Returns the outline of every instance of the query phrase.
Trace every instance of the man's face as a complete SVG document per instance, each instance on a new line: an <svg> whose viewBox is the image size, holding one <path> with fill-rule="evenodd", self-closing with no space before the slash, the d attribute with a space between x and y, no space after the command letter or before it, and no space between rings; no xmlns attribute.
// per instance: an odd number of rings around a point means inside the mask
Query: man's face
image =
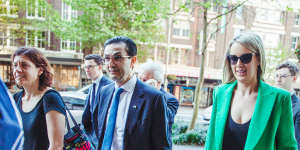
<svg viewBox="0 0 300 150"><path fill-rule="evenodd" d="M97 63L92 59L90 60L85 60L84 63L84 68L88 79L90 79L94 81L94 80L98 79L98 78L101 74L102 70L102 66L101 65L97 65Z"/></svg>
<svg viewBox="0 0 300 150"><path fill-rule="evenodd" d="M153 79L153 74L151 72L143 71L140 76L140 79L144 82L145 82L150 79Z"/></svg>
<svg viewBox="0 0 300 150"><path fill-rule="evenodd" d="M275 77L275 82L276 86L277 86L284 89L289 90L291 90L292 86L292 84L296 81L296 77L295 76L291 76L291 74L288 68L280 68L282 69L276 70Z"/></svg>
<svg viewBox="0 0 300 150"><path fill-rule="evenodd" d="M117 82L120 86L122 85L130 79L133 73L133 68L136 61L136 56L128 56L126 49L127 48L125 43L112 43L114 44L107 45L104 50L104 55L105 63L107 66L108 71L112 79Z"/></svg>

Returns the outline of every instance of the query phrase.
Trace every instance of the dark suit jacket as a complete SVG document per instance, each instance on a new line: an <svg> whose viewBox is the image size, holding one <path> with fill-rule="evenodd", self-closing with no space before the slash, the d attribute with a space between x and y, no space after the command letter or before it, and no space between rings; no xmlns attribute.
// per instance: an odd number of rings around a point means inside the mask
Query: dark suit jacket
<svg viewBox="0 0 300 150"><path fill-rule="evenodd" d="M168 113L169 123L173 124L172 123L174 122L174 118L177 112L179 104L178 101L175 96L168 92L167 92L161 88L160 90L164 95L167 101L166 100L168 111Z"/></svg>
<svg viewBox="0 0 300 150"><path fill-rule="evenodd" d="M172 126L174 122L174 119L178 109L179 104L178 101L175 96L168 92L167 92L161 88L160 90L164 95L167 101L166 100L167 106L167 113L169 121L169 133L168 137L169 143L173 144L172 143Z"/></svg>
<svg viewBox="0 0 300 150"><path fill-rule="evenodd" d="M295 134L298 145L298 150L300 150L300 99L296 96L295 92L294 95L293 93L291 97L292 101L293 115L293 117L295 130Z"/></svg>
<svg viewBox="0 0 300 150"><path fill-rule="evenodd" d="M161 92L151 86L144 83L137 79L137 81L130 104L127 117L124 134L124 150L167 150L171 149L171 144L168 140L168 131L167 106L165 102L165 98ZM102 145L103 140L106 126L106 120L108 112L109 107L110 107L114 91L114 84L109 84L102 89L100 94L99 113L98 115L99 143L98 149L100 150Z"/></svg>
<svg viewBox="0 0 300 150"><path fill-rule="evenodd" d="M102 76L102 77L99 84L96 95L96 100L91 106L89 101L90 101L91 92L92 86L86 99L85 108L82 117L82 124L84 128L86 133L90 139L93 143L96 148L98 144L97 132L98 134L98 124L97 120L98 112L98 100L102 87L111 83L113 82L108 78L104 76ZM92 113L90 110L92 107Z"/></svg>

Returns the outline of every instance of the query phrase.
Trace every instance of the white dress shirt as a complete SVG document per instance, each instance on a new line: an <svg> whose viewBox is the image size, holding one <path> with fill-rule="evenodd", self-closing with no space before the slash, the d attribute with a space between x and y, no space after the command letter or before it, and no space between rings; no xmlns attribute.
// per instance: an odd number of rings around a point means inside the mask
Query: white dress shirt
<svg viewBox="0 0 300 150"><path fill-rule="evenodd" d="M130 104L134 90L137 80L136 76L134 75L132 78L120 87L118 87L116 83L115 84L115 93L117 88L123 88L125 90L121 93L120 97L117 114L116 120L116 124L115 126L113 139L112 143L111 150L121 150L123 149L123 145L125 128L127 117L128 112ZM106 125L107 125L110 112L111 106L110 106L106 120Z"/></svg>
<svg viewBox="0 0 300 150"><path fill-rule="evenodd" d="M92 86L93 88L93 84L96 83L95 89L93 89L90 91L90 96L89 101L91 106L92 100L92 93L93 91L92 90L95 90L95 97L97 95L97 91L101 80L103 75L101 74L96 80L92 82Z"/></svg>

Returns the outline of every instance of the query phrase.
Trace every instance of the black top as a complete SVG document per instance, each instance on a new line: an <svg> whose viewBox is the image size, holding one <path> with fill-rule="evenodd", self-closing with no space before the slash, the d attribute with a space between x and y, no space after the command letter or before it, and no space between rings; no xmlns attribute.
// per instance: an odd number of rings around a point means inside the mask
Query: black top
<svg viewBox="0 0 300 150"><path fill-rule="evenodd" d="M231 116L232 115L229 115L226 125L224 133L223 141L222 150L243 150L244 148L247 137L248 130L251 118L248 122L247 122L243 124L238 124L234 122Z"/></svg>
<svg viewBox="0 0 300 150"><path fill-rule="evenodd" d="M49 146L49 142L47 133L46 118L46 113L52 110L54 110L66 115L66 114L63 102L61 97L56 91L52 90L48 90L43 96L34 109L29 112L24 112L22 109L21 101L24 91L19 92L14 95L14 97L17 103L18 108L19 108L23 123L24 135L24 150L47 150Z"/></svg>

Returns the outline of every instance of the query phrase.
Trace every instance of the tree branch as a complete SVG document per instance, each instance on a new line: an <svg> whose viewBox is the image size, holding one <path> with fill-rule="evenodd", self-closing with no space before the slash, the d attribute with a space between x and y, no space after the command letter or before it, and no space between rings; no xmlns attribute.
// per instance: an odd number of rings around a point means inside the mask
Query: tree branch
<svg viewBox="0 0 300 150"><path fill-rule="evenodd" d="M243 1L242 3L240 3L234 7L230 10L225 12L226 13L222 13L213 18L208 21L208 25L209 24L213 21L217 19L222 16L226 15L234 11L248 1L249 0L247 0Z"/></svg>

